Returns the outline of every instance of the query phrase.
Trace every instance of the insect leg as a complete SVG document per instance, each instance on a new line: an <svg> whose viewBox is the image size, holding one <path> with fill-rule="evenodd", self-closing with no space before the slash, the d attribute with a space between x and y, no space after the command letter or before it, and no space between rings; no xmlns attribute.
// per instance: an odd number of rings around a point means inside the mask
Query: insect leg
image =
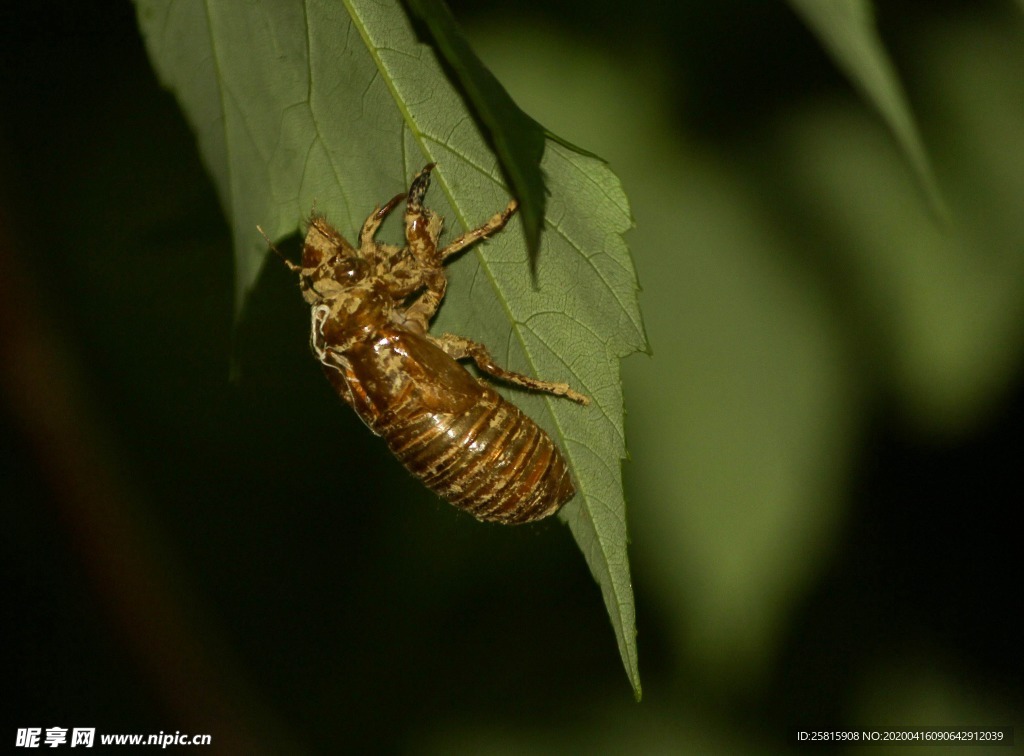
<svg viewBox="0 0 1024 756"><path fill-rule="evenodd" d="M414 177L409 190L404 218L407 247L410 255L422 265L428 267L440 267L440 259L437 253L437 241L441 233L442 219L436 214L423 206L422 201L430 183L430 173L436 164L430 163Z"/></svg>
<svg viewBox="0 0 1024 756"><path fill-rule="evenodd" d="M429 163L414 177L408 193L408 206L415 209L420 209L422 206L422 200L425 195L430 183L430 174L437 163Z"/></svg>
<svg viewBox="0 0 1024 756"><path fill-rule="evenodd" d="M365 251L367 245L371 244L376 233L381 224L386 217L405 197L405 193L400 193L395 196L382 207L376 208L365 221L359 234L358 240L361 251Z"/></svg>
<svg viewBox="0 0 1024 756"><path fill-rule="evenodd" d="M505 209L497 213L482 225L459 236L440 252L440 256L443 260L461 251L475 242L501 230L516 211L518 206L514 198L508 204Z"/></svg>
<svg viewBox="0 0 1024 756"><path fill-rule="evenodd" d="M422 285L426 285L426 290L411 303L405 310L402 316L403 323L409 329L422 334L427 334L430 322L436 313L445 295L447 284L447 280L442 269L438 269L424 273L424 280Z"/></svg>
<svg viewBox="0 0 1024 756"><path fill-rule="evenodd" d="M589 398L573 390L565 383L543 381L504 369L495 363L486 348L481 344L453 334L447 333L439 337L428 337L454 359L458 360L467 358L472 359L481 371L513 384L567 398L584 406L589 405Z"/></svg>

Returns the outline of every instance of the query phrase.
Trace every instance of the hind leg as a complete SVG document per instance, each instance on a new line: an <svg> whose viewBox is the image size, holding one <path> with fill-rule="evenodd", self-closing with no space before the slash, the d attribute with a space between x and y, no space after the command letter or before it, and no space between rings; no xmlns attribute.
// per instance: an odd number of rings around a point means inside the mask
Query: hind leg
<svg viewBox="0 0 1024 756"><path fill-rule="evenodd" d="M496 364L486 348L481 344L462 337L447 333L439 337L430 337L432 341L454 359L472 359L481 371L512 384L566 398L585 406L589 405L589 398L573 390L565 383L544 381L507 370Z"/></svg>

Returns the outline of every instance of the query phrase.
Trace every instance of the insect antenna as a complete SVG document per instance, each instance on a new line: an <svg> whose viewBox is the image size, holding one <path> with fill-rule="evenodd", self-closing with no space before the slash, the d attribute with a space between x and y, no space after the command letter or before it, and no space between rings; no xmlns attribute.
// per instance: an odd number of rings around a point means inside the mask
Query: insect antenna
<svg viewBox="0 0 1024 756"><path fill-rule="evenodd" d="M257 229L269 246L272 251L278 255L278 256L289 269L294 272L301 272L302 268L291 261L279 250L268 236L258 224Z"/></svg>

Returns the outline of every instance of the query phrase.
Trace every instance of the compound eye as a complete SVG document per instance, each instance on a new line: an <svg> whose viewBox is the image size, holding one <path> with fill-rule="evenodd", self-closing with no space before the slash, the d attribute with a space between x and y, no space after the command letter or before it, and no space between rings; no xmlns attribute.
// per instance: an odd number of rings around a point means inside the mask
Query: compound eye
<svg viewBox="0 0 1024 756"><path fill-rule="evenodd" d="M360 258L337 256L332 260L332 278L339 283L349 285L356 283L362 280L367 276L369 269L368 264Z"/></svg>

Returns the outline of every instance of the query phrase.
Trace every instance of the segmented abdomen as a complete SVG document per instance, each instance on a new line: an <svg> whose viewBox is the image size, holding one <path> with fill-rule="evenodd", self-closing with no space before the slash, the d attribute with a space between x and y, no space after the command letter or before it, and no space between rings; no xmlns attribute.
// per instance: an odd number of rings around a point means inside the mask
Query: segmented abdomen
<svg viewBox="0 0 1024 756"><path fill-rule="evenodd" d="M521 411L488 387L481 386L481 393L477 401L461 412L426 411L415 401L397 403L377 424L377 428L399 460L427 486L454 505L482 520L513 524L532 522L554 513L576 493L563 457L549 436Z"/></svg>

